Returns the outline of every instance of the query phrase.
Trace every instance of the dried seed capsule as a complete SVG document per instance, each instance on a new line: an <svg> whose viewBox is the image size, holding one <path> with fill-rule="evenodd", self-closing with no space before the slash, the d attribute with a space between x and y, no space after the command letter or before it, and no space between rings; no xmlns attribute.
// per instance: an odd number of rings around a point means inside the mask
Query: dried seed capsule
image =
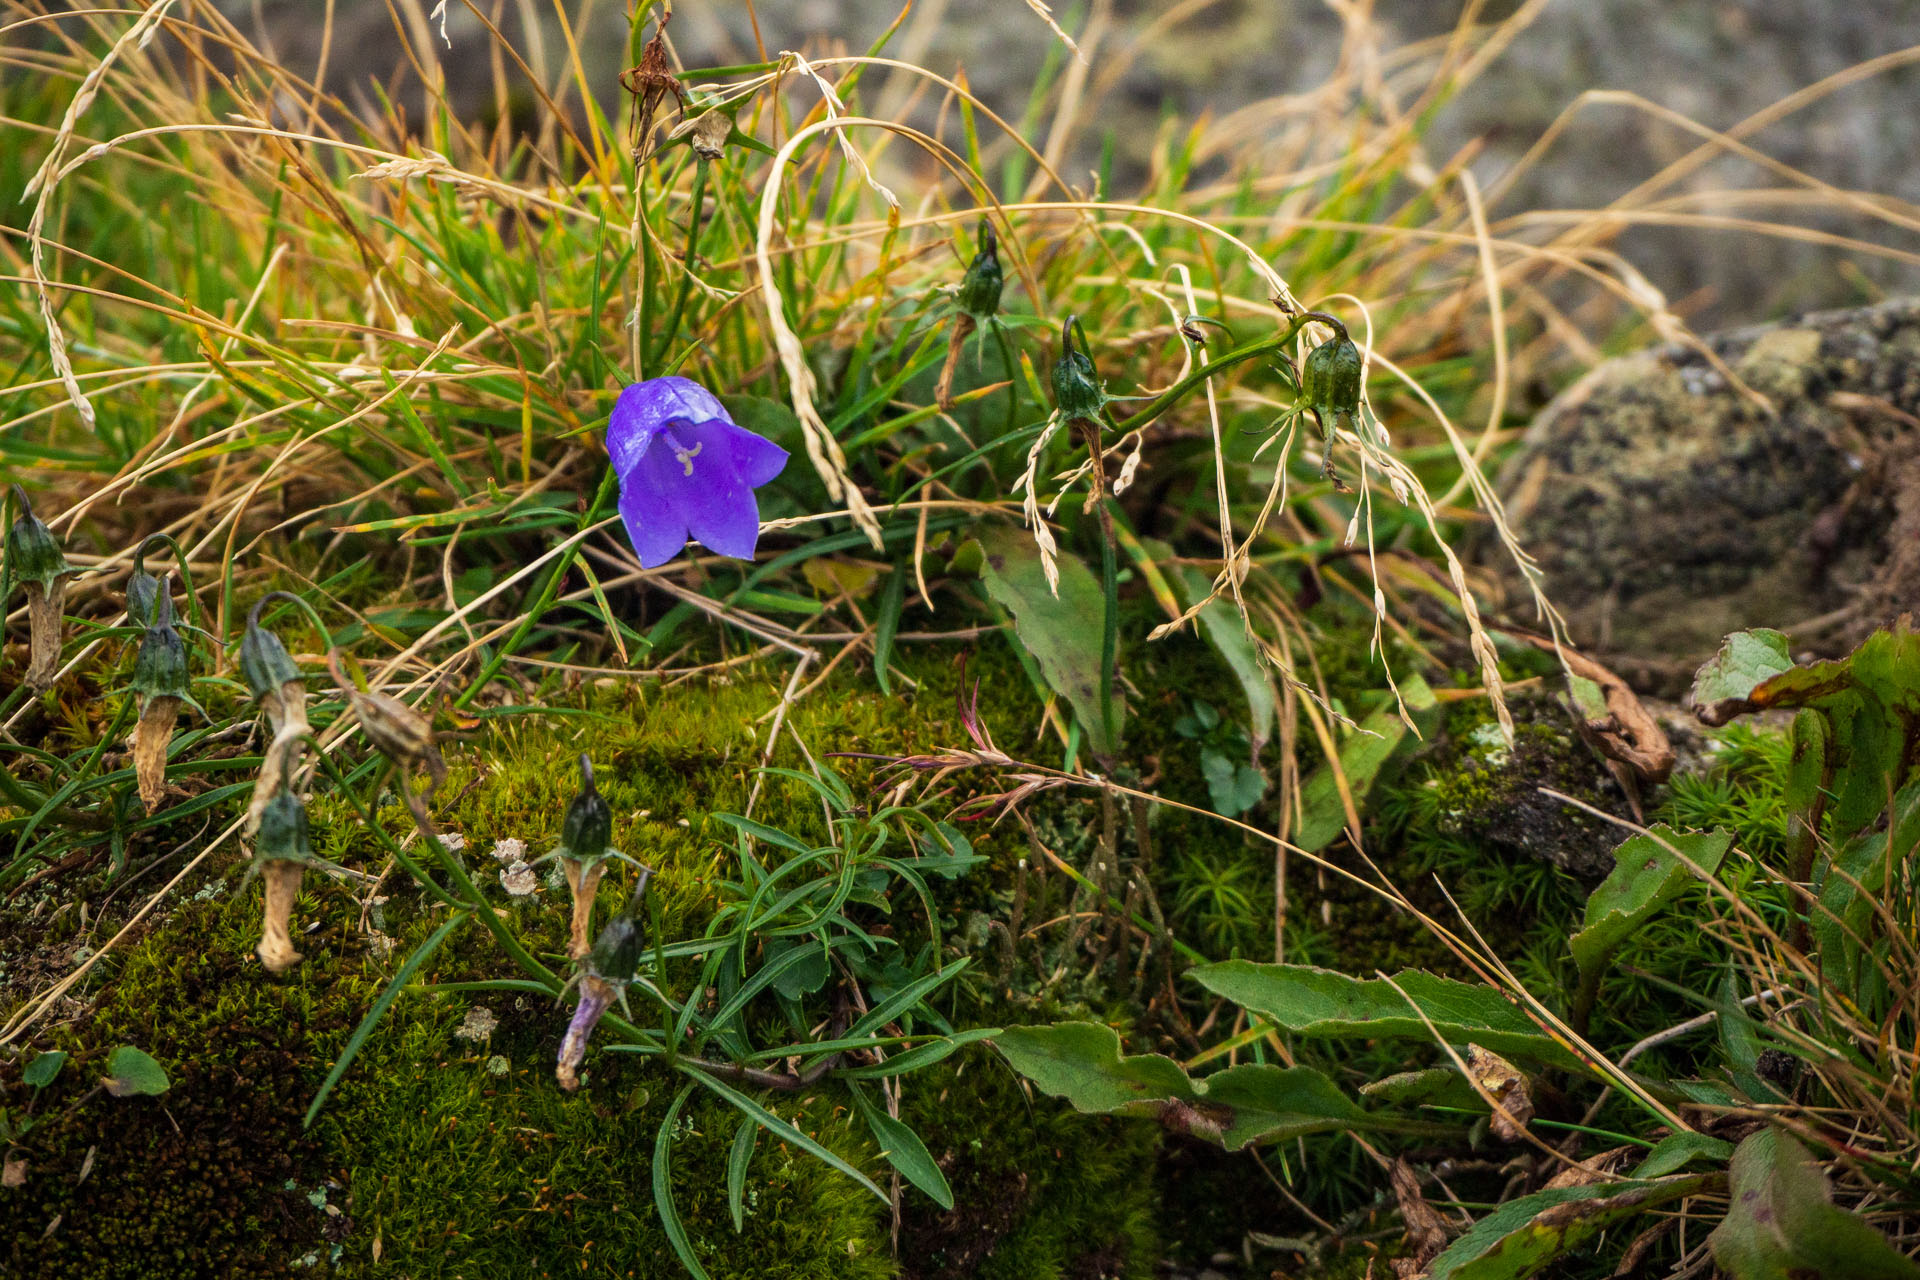
<svg viewBox="0 0 1920 1280"><path fill-rule="evenodd" d="M127 581L125 592L127 619L130 626L145 628L153 625L162 581L144 570L142 566L137 564Z"/></svg>
<svg viewBox="0 0 1920 1280"><path fill-rule="evenodd" d="M143 805L152 813L166 796L164 779L167 751L181 705L192 701L185 646L175 627L168 580L164 578L157 598L155 623L144 632L129 686L142 701L131 744L138 788Z"/></svg>
<svg viewBox="0 0 1920 1280"><path fill-rule="evenodd" d="M595 787L590 759L584 754L579 758L583 786L570 803L563 822L561 842L554 852L559 858L574 898L569 953L576 960L587 954L593 902L609 855L612 824L610 809Z"/></svg>
<svg viewBox="0 0 1920 1280"><path fill-rule="evenodd" d="M412 707L390 696L360 690L347 676L336 649L328 653L328 662L336 681L345 693L355 718L377 750L400 768L415 766L427 769L434 788L445 782L447 770L436 744L431 722Z"/></svg>
<svg viewBox="0 0 1920 1280"><path fill-rule="evenodd" d="M292 791L282 787L260 810L254 855L264 884L262 932L255 952L269 972L281 974L302 958L291 942L290 917L302 883L306 863L314 859L306 807Z"/></svg>
<svg viewBox="0 0 1920 1280"><path fill-rule="evenodd" d="M275 633L259 625L259 613L271 595L256 604L250 614L240 649L240 666L247 683L267 716L269 726L276 738L290 729L304 734L307 726L302 675L283 643Z"/></svg>

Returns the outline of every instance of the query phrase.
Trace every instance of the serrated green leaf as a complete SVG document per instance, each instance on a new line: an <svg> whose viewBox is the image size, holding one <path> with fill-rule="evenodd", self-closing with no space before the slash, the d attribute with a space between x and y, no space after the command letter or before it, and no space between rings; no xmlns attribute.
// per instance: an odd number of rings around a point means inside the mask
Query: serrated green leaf
<svg viewBox="0 0 1920 1280"><path fill-rule="evenodd" d="M1650 829L1650 834L1635 834L1614 850L1615 868L1591 894L1586 905L1583 928L1570 938L1570 950L1583 973L1591 973L1603 966L1614 950L1692 882L1696 873L1688 864L1710 877L1717 870L1733 839L1726 831L1680 833L1661 823Z"/></svg>
<svg viewBox="0 0 1920 1280"><path fill-rule="evenodd" d="M1195 966L1188 974L1208 989L1251 1010L1288 1031L1311 1037L1411 1038L1432 1041L1436 1031L1443 1042L1454 1045L1477 1044L1504 1057L1517 1057L1577 1069L1581 1062L1491 986L1464 983L1416 970L1402 970L1392 981L1365 980L1313 966L1256 963L1238 960ZM1410 998L1427 1017L1424 1021L1408 1002Z"/></svg>
<svg viewBox="0 0 1920 1280"><path fill-rule="evenodd" d="M1869 1222L1832 1204L1825 1174L1795 1138L1768 1128L1746 1138L1732 1156L1730 1204L1726 1219L1708 1236L1714 1262L1734 1280L1920 1280L1920 1266L1900 1254Z"/></svg>
<svg viewBox="0 0 1920 1280"><path fill-rule="evenodd" d="M1762 628L1728 634L1719 652L1698 670L1692 689L1692 701L1697 708L1708 709L1725 703L1746 701L1757 687L1769 679L1794 667L1788 637L1779 631Z"/></svg>
<svg viewBox="0 0 1920 1280"><path fill-rule="evenodd" d="M1049 688L1068 702L1096 754L1109 755L1119 746L1124 707L1116 687L1113 736L1110 741L1102 716L1100 668L1102 631L1098 621L1105 615L1105 600L1098 580L1079 560L1063 552L1058 556L1059 588L1057 596L1048 588L1038 547L1030 535L1006 526L991 526L981 529L976 538L983 553L980 571L989 596L1013 616L1016 635L1037 665Z"/></svg>
<svg viewBox="0 0 1920 1280"><path fill-rule="evenodd" d="M156 1060L142 1050L129 1045L117 1046L110 1054L107 1063L107 1074L103 1082L108 1092L116 1097L152 1096L164 1093L170 1088L170 1082L165 1071Z"/></svg>

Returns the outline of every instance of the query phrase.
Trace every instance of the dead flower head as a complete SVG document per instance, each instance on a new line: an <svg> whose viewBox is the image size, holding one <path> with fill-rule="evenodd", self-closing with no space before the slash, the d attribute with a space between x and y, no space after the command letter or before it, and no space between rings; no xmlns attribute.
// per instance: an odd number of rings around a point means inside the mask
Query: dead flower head
<svg viewBox="0 0 1920 1280"><path fill-rule="evenodd" d="M185 645L174 624L169 578L163 581L156 600L155 621L142 638L129 687L140 700L138 717L131 743L138 789L143 804L150 813L159 806L165 795L164 777L167 753L181 704L198 705L192 700Z"/></svg>
<svg viewBox="0 0 1920 1280"><path fill-rule="evenodd" d="M327 657L329 668L337 684L346 695L353 715L375 748L399 768L419 767L427 770L434 790L444 783L448 769L437 747L431 721L409 705L393 697L364 690L348 676L337 649L329 649Z"/></svg>
<svg viewBox="0 0 1920 1280"><path fill-rule="evenodd" d="M76 574L48 527L36 517L22 487L12 486L13 503L19 514L5 535L5 580L0 599L9 598L15 582L21 586L27 598L30 632L30 658L24 682L35 694L53 686L63 639L62 608L66 583Z"/></svg>
<svg viewBox="0 0 1920 1280"><path fill-rule="evenodd" d="M633 157L636 163L644 161L651 152L653 130L658 109L667 96L673 96L677 107L684 111L687 96L677 75L673 72L664 40L664 30L671 13L661 13L654 35L643 48L640 64L621 72L620 84L634 98L632 139Z"/></svg>

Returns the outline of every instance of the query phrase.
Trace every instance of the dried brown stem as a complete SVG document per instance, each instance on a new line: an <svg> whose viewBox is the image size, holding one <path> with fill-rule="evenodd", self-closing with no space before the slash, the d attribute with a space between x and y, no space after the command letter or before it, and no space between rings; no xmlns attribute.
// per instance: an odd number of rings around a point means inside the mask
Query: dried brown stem
<svg viewBox="0 0 1920 1280"><path fill-rule="evenodd" d="M261 873L264 889L264 905L261 937L255 952L268 971L277 975L285 972L302 959L302 955L292 945L290 933L290 917L304 878L304 867L299 862L276 860L264 864Z"/></svg>

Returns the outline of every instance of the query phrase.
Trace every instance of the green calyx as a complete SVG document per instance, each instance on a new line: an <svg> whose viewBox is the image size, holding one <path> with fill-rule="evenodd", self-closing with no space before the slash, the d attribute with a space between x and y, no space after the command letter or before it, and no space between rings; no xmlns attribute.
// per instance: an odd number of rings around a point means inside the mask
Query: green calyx
<svg viewBox="0 0 1920 1280"><path fill-rule="evenodd" d="M144 629L154 625L161 580L137 565L127 580L125 591L126 608L129 625Z"/></svg>
<svg viewBox="0 0 1920 1280"><path fill-rule="evenodd" d="M305 805L291 790L282 788L261 810L255 845L257 861L282 861L311 862L315 860L311 842L309 819Z"/></svg>
<svg viewBox="0 0 1920 1280"><path fill-rule="evenodd" d="M8 530L4 542L6 577L10 590L13 583L36 583L49 594L57 582L78 572L67 561L61 547L46 524L35 516L25 493L18 484L12 488L14 502L20 513Z"/></svg>
<svg viewBox="0 0 1920 1280"><path fill-rule="evenodd" d="M967 269L958 290L956 301L960 310L977 321L983 321L998 312L1004 286L1004 274L997 253L997 240L988 220L983 218L978 229L978 249Z"/></svg>
<svg viewBox="0 0 1920 1280"><path fill-rule="evenodd" d="M559 855L591 865L609 855L612 825L610 809L595 788L591 763L584 753L580 758L582 788L570 803L564 819L560 846L556 851Z"/></svg>
<svg viewBox="0 0 1920 1280"><path fill-rule="evenodd" d="M174 626L174 618L168 581L163 579L156 601L156 617L142 637L129 686L145 698L172 697L190 701L191 696L185 645Z"/></svg>
<svg viewBox="0 0 1920 1280"><path fill-rule="evenodd" d="M587 972L605 981L624 985L631 982L636 974L643 951L645 939L644 929L633 917L623 913L612 918L601 930L587 958Z"/></svg>
<svg viewBox="0 0 1920 1280"><path fill-rule="evenodd" d="M1349 420L1358 413L1363 379L1363 363L1361 352L1342 329L1335 336L1313 350L1306 359L1301 374L1302 397L1306 406L1321 415L1345 415Z"/></svg>
<svg viewBox="0 0 1920 1280"><path fill-rule="evenodd" d="M270 600L270 595L257 603L250 614L240 649L240 667L256 700L278 690L288 682L302 680L301 673L277 634L260 626L259 615L262 607Z"/></svg>
<svg viewBox="0 0 1920 1280"><path fill-rule="evenodd" d="M1058 414L1069 421L1100 421L1107 398L1088 350L1084 332L1076 315L1069 315L1061 329L1062 351L1053 368L1051 379Z"/></svg>

